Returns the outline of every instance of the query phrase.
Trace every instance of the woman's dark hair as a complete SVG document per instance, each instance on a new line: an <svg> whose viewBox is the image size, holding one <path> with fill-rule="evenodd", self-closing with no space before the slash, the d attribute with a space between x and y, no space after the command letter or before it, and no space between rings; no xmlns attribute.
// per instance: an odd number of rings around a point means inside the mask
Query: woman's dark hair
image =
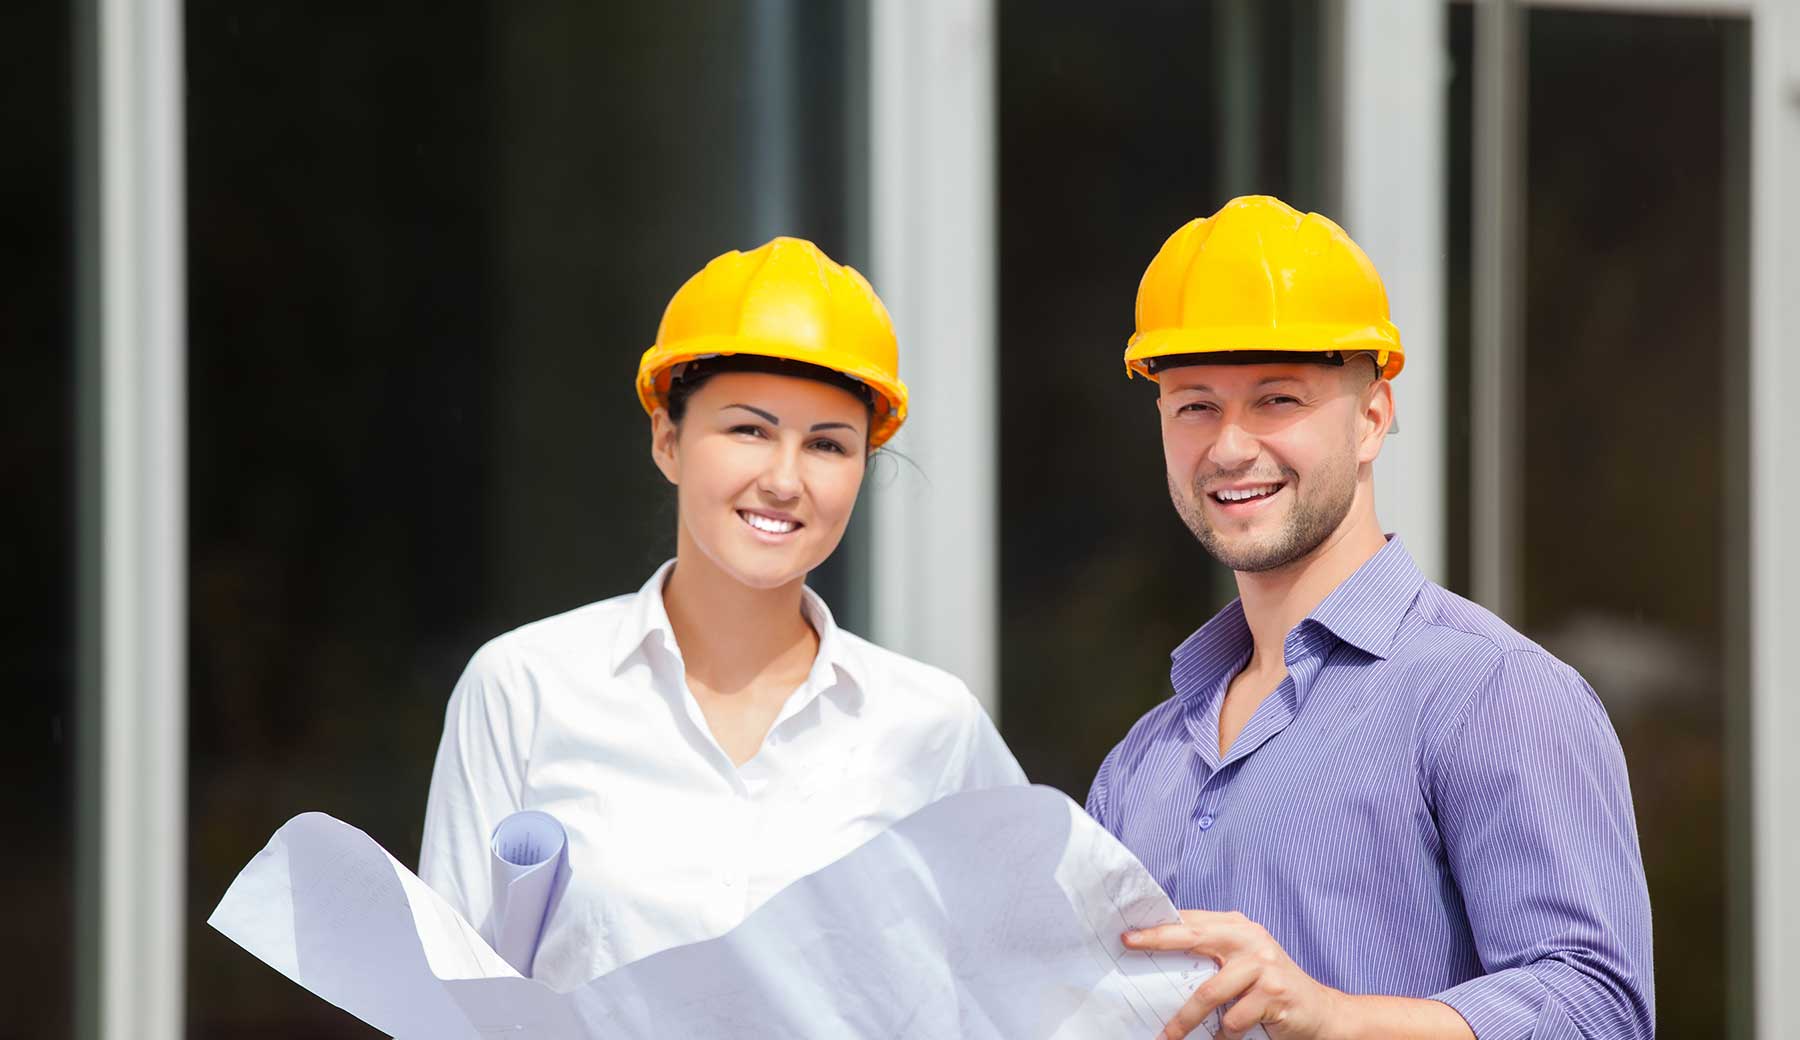
<svg viewBox="0 0 1800 1040"><path fill-rule="evenodd" d="M872 426L874 407L874 394L868 385L831 369L789 359L751 355L729 355L701 359L677 365L673 371L666 399L666 407L671 420L678 426L683 420L689 398L713 377L726 372L759 372L813 380L848 392L864 403Z"/></svg>

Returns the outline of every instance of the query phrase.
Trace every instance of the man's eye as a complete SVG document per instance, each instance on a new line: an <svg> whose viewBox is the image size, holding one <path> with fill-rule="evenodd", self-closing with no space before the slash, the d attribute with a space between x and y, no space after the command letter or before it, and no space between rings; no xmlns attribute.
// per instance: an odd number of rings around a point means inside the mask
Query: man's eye
<svg viewBox="0 0 1800 1040"><path fill-rule="evenodd" d="M1282 406L1295 405L1299 403L1298 399L1287 395L1277 395L1269 397L1265 400L1265 404L1273 406L1278 405Z"/></svg>
<svg viewBox="0 0 1800 1040"><path fill-rule="evenodd" d="M1204 412L1209 412L1213 409L1210 404L1199 402L1192 402L1180 406L1177 410L1177 414L1182 415L1195 415Z"/></svg>

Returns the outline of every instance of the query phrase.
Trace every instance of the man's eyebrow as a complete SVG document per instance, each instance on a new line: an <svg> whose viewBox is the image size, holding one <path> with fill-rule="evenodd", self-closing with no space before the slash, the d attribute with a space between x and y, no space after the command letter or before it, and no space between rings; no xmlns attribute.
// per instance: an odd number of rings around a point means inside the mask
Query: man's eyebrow
<svg viewBox="0 0 1800 1040"><path fill-rule="evenodd" d="M739 408L754 413L773 425L780 426L780 420L776 415L759 408L745 404L736 403L723 406L727 408Z"/></svg>
<svg viewBox="0 0 1800 1040"><path fill-rule="evenodd" d="M856 428L853 424L841 422L821 422L811 426L809 432L817 432L822 430L843 428L851 430L855 432Z"/></svg>

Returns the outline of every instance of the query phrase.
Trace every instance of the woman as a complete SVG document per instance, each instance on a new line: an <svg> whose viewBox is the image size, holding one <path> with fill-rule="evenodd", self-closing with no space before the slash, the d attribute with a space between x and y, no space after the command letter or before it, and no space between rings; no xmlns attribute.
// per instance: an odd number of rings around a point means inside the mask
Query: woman
<svg viewBox="0 0 1800 1040"><path fill-rule="evenodd" d="M565 990L654 951L723 934L784 885L837 859L896 820L955 790L1024 782L1023 774L977 702L957 678L842 631L803 579L836 549L852 511L870 454L901 426L908 406L890 319L867 281L803 240L779 238L749 253L730 252L712 261L677 292L638 371L637 392L651 419L651 456L678 494L677 552L635 593L599 602L503 634L478 651L451 695L427 809L420 874L492 939L489 836L500 819L524 808L550 812L568 831L570 880L544 927L531 975Z"/></svg>

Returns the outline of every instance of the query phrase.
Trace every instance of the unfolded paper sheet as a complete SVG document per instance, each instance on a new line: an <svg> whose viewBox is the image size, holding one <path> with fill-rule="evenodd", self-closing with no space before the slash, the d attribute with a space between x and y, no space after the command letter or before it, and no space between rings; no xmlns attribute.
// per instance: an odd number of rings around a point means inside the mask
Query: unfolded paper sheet
<svg viewBox="0 0 1800 1040"><path fill-rule="evenodd" d="M1172 904L1134 857L1060 792L1038 786L954 794L908 817L833 864L786 887L726 935L644 957L564 994L521 976L438 896L363 833L320 813L296 817L246 866L208 923L303 987L398 1038L570 1040L698 1035L717 1037L1043 1038L1043 1040L1152 1036L1215 967L1205 958L1126 951L1120 932L1178 920Z"/></svg>

